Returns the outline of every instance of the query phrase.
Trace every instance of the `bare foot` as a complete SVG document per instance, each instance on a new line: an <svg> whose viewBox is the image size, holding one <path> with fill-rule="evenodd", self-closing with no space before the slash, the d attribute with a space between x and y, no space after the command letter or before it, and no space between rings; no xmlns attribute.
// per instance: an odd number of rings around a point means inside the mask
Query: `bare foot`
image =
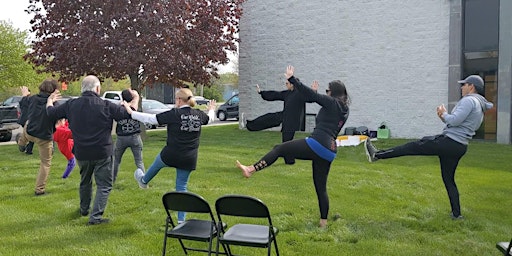
<svg viewBox="0 0 512 256"><path fill-rule="evenodd" d="M250 166L248 166L242 165L237 159L236 163L237 167L242 170L242 173L244 177L248 178L252 175L255 170L254 171L254 167Z"/></svg>
<svg viewBox="0 0 512 256"><path fill-rule="evenodd" d="M327 219L320 219L319 227L322 228L326 228L327 226Z"/></svg>

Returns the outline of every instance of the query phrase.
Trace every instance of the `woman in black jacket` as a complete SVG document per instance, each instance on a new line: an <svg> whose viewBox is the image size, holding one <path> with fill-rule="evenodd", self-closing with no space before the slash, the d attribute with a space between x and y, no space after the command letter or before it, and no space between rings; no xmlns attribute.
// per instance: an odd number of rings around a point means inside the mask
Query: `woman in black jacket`
<svg viewBox="0 0 512 256"><path fill-rule="evenodd" d="M288 159L312 160L313 179L319 205L320 209L320 227L326 227L329 208L329 201L326 187L328 175L332 161L335 159L337 151L336 139L340 131L346 122L349 114L349 97L344 84L338 80L331 81L325 95L319 94L306 86L293 76L294 72L293 66L288 66L285 75L289 82L293 84L295 89L306 97L307 99L317 103L322 106L316 118L316 125L310 137L289 141L276 146L255 164L249 166L243 165L238 161L236 163L238 168L242 169L242 174L248 179L254 172L259 171L271 165L276 161L279 156Z"/></svg>

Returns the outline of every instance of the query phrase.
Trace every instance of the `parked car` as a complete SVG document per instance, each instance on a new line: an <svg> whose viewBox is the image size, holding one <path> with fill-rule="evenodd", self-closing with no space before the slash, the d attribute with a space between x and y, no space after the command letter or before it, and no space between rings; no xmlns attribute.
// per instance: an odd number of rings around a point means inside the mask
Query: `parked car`
<svg viewBox="0 0 512 256"><path fill-rule="evenodd" d="M142 99L142 112L147 113L154 114L158 114L167 111L169 111L171 108L159 101L150 99ZM149 129L155 129L156 125L149 124L145 124L146 128Z"/></svg>
<svg viewBox="0 0 512 256"><path fill-rule="evenodd" d="M208 105L210 101L209 99L205 99L204 97L200 96L194 96L194 98L196 102L197 105Z"/></svg>
<svg viewBox="0 0 512 256"><path fill-rule="evenodd" d="M122 99L121 91L107 91L103 94L102 98L109 100L115 103L117 103L121 101Z"/></svg>
<svg viewBox="0 0 512 256"><path fill-rule="evenodd" d="M78 98L78 96L60 96L62 97L58 100L57 100L55 105L57 106L64 103L69 100L74 98Z"/></svg>
<svg viewBox="0 0 512 256"><path fill-rule="evenodd" d="M24 96L12 96L10 97L4 101L2 105L7 106L14 106L18 107L19 105L19 103L23 97Z"/></svg>
<svg viewBox="0 0 512 256"><path fill-rule="evenodd" d="M216 116L220 121L224 121L230 118L234 118L239 119L239 96L240 95L236 94L231 97L223 104L218 107Z"/></svg>
<svg viewBox="0 0 512 256"><path fill-rule="evenodd" d="M16 129L21 126L17 123L18 119L18 110L16 106L15 105L11 105L9 106L0 106L0 142L3 142L10 141L12 137L12 130Z"/></svg>
<svg viewBox="0 0 512 256"><path fill-rule="evenodd" d="M17 96L12 96L5 100L2 104L4 106L15 106L17 110L19 116L21 111L19 105L19 103L23 97L24 96L20 96L16 95Z"/></svg>

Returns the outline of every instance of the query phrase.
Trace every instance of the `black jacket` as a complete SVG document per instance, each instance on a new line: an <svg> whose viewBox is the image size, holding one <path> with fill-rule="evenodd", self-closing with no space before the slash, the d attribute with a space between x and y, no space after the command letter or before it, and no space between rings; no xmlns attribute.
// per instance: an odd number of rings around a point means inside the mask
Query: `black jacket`
<svg viewBox="0 0 512 256"><path fill-rule="evenodd" d="M317 115L315 121L315 127L310 137L314 139L324 147L334 152L337 152L337 148L336 141L337 137L349 116L349 107L337 99L327 95L317 93L310 88L306 86L293 76L288 79L289 82L293 84L295 89L309 99L322 106Z"/></svg>
<svg viewBox="0 0 512 256"><path fill-rule="evenodd" d="M307 99L305 95L300 93L294 89L295 90L273 91L261 91L260 94L263 99L269 101L275 101L279 100L284 102L282 114L283 112L282 128L281 126L283 132L298 131L303 131L304 129L303 125L305 116L305 102L312 102L311 100Z"/></svg>
<svg viewBox="0 0 512 256"><path fill-rule="evenodd" d="M28 134L37 138L45 140L53 140L53 134L55 130L55 125L56 119L48 116L46 110L46 104L49 93L40 93L36 95L28 97L28 122L26 130Z"/></svg>
<svg viewBox="0 0 512 256"><path fill-rule="evenodd" d="M47 108L47 115L56 119L67 118L69 122L69 127L72 131L74 142L74 153L77 160L100 160L111 156L113 152L112 138L111 133L114 120L126 119L131 117L127 112L123 106L115 104L107 100L104 100L95 93L91 91L83 92L81 97L75 99L71 99L59 106Z"/></svg>
<svg viewBox="0 0 512 256"><path fill-rule="evenodd" d="M29 100L30 96L24 96L20 101L19 103L20 115L17 123L21 125L23 127L28 119L28 110L30 101Z"/></svg>

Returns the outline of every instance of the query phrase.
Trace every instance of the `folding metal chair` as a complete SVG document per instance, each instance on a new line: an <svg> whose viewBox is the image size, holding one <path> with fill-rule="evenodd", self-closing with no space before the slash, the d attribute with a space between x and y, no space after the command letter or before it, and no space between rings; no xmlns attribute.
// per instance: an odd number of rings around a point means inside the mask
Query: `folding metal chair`
<svg viewBox="0 0 512 256"><path fill-rule="evenodd" d="M228 229L218 224L216 252L219 252L219 244L222 244L228 255L233 255L231 245L266 248L269 256L271 255L272 243L274 244L276 255L279 255L278 247L276 237L278 229L273 226L269 210L265 204L260 200L253 197L242 195L226 195L217 199L215 205L218 218L218 223L226 223L222 220L222 216L234 216L250 218L266 218L268 223L265 225L257 225L239 221L233 225Z"/></svg>
<svg viewBox="0 0 512 256"><path fill-rule="evenodd" d="M165 210L167 214L162 256L166 254L167 238L173 238L178 239L181 246L186 255L188 250L193 251L207 252L210 256L212 252L212 240L217 236L217 223L215 220L214 215L207 201L199 195L188 192L169 192L163 195L162 199ZM204 214L205 218L203 219L190 219L179 224L175 222L172 216L172 211L181 211L193 213ZM183 240L189 240L207 242L208 244L208 249L205 249L185 246ZM220 254L226 254L225 252Z"/></svg>
<svg viewBox="0 0 512 256"><path fill-rule="evenodd" d="M512 240L509 242L499 242L496 244L496 248L502 253L504 254L502 255L508 256L512 255L512 250L511 252L512 246Z"/></svg>

